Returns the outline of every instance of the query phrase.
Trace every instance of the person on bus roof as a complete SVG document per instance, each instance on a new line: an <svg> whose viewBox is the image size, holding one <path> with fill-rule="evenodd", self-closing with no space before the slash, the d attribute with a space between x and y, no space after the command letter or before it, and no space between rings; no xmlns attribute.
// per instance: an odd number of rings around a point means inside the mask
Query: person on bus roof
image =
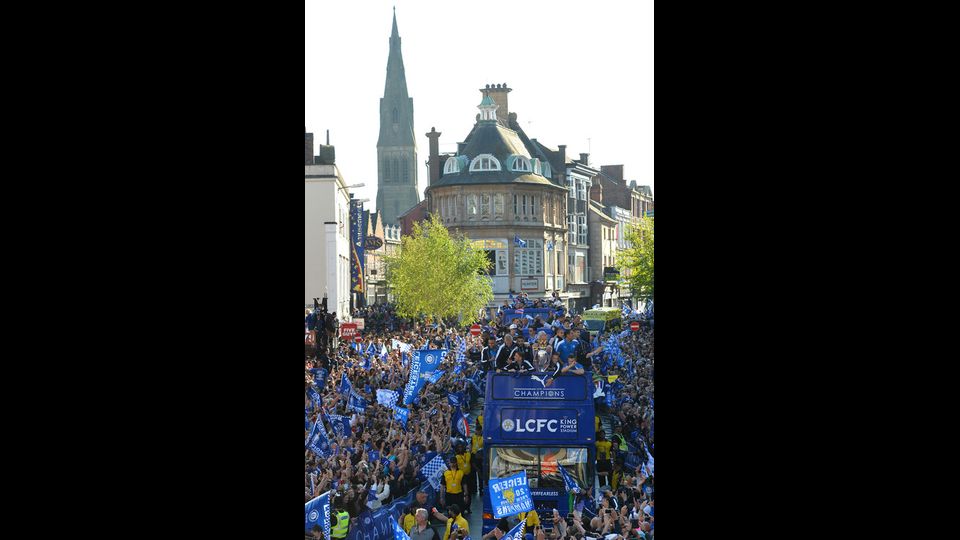
<svg viewBox="0 0 960 540"><path fill-rule="evenodd" d="M561 374L570 374L583 375L585 371L582 365L576 361L576 357L574 355L570 355L567 360L567 365L561 368Z"/></svg>
<svg viewBox="0 0 960 540"><path fill-rule="evenodd" d="M506 365L503 371L507 372L524 373L532 372L534 370L532 364L527 360L523 359L523 353L516 347L513 351L511 362Z"/></svg>

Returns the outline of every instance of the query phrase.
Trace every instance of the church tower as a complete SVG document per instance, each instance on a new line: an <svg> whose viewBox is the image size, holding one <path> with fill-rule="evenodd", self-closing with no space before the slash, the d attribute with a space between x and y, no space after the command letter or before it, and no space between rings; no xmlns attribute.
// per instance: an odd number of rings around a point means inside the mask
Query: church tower
<svg viewBox="0 0 960 540"><path fill-rule="evenodd" d="M384 225L397 223L399 216L420 202L419 189L417 179L417 151L414 134L413 117L413 100L408 96L401 50L401 44L394 10L384 95L380 102L380 131L377 146L378 168L378 180L376 206Z"/></svg>

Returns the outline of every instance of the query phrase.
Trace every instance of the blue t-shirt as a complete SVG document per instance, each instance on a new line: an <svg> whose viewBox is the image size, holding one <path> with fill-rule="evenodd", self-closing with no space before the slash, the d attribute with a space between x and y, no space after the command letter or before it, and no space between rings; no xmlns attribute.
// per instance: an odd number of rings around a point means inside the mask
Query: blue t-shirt
<svg viewBox="0 0 960 540"><path fill-rule="evenodd" d="M567 360L571 353L574 353L579 345L579 340L573 340L567 341L565 338L557 347L557 351L559 354L562 362L565 364Z"/></svg>

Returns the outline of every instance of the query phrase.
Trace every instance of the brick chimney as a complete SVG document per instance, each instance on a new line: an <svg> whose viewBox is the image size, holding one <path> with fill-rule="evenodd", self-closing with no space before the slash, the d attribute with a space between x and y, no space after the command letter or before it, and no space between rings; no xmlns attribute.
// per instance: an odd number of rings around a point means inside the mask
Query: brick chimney
<svg viewBox="0 0 960 540"><path fill-rule="evenodd" d="M591 200L595 201L602 204L603 203L602 194L602 186L600 182L594 181L591 188L590 192L590 196Z"/></svg>
<svg viewBox="0 0 960 540"><path fill-rule="evenodd" d="M313 155L313 134L305 132L305 165L310 165L314 164Z"/></svg>
<svg viewBox="0 0 960 540"><path fill-rule="evenodd" d="M439 180L441 170L438 147L438 139L442 132L436 132L435 127L432 127L430 132L425 135L429 140L429 179L428 186L431 186Z"/></svg>
<svg viewBox="0 0 960 540"><path fill-rule="evenodd" d="M623 176L624 165L603 165L601 167L601 171L605 176L618 182L622 184L624 183Z"/></svg>
<svg viewBox="0 0 960 540"><path fill-rule="evenodd" d="M566 158L566 145L558 145L559 161L561 168L565 168Z"/></svg>
<svg viewBox="0 0 960 540"><path fill-rule="evenodd" d="M580 158L579 162L583 165L585 166L589 166L589 153L580 153Z"/></svg>
<svg viewBox="0 0 960 540"><path fill-rule="evenodd" d="M508 88L506 83L500 84L490 84L480 90L484 96L489 95L498 106L496 113L498 122L502 125L508 126L509 113L508 102L508 93L513 90Z"/></svg>

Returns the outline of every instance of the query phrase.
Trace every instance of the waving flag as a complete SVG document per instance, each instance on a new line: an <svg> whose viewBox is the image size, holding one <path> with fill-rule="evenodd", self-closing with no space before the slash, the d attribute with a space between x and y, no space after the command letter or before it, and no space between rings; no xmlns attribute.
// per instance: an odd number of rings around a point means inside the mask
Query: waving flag
<svg viewBox="0 0 960 540"><path fill-rule="evenodd" d="M391 512L390 519L391 524L394 535L394 540L410 540L410 538L407 534L399 524Z"/></svg>
<svg viewBox="0 0 960 540"><path fill-rule="evenodd" d="M388 359L389 349L385 346L384 346L381 353L380 358L381 362L386 362Z"/></svg>
<svg viewBox="0 0 960 540"><path fill-rule="evenodd" d="M350 437L352 432L351 431L350 419L348 416L334 415L330 414L328 418L334 433L338 438L343 438Z"/></svg>
<svg viewBox="0 0 960 540"><path fill-rule="evenodd" d="M456 393L451 393L447 395L448 400L449 404L456 407L460 406L462 399L462 394L458 392L454 392Z"/></svg>
<svg viewBox="0 0 960 540"><path fill-rule="evenodd" d="M364 370L370 370L371 360L374 356L375 355L371 354L370 355L366 357L362 366Z"/></svg>
<svg viewBox="0 0 960 540"><path fill-rule="evenodd" d="M409 410L403 407L393 406L394 414L394 419L401 422L405 430L406 428L409 415Z"/></svg>
<svg viewBox="0 0 960 540"><path fill-rule="evenodd" d="M515 234L515 243L518 247L525 248L527 247L527 242L524 240L520 239L518 235Z"/></svg>
<svg viewBox="0 0 960 540"><path fill-rule="evenodd" d="M533 509L533 501L527 481L526 470L522 470L518 473L502 478L490 478L489 483L489 492L491 504L494 510L494 518L496 519L517 514L521 512L528 512Z"/></svg>
<svg viewBox="0 0 960 540"><path fill-rule="evenodd" d="M447 470L447 468L443 460L441 455L437 454L421 468L421 472L435 490L440 490L440 483L439 479L443 472Z"/></svg>
<svg viewBox="0 0 960 540"><path fill-rule="evenodd" d="M322 402L320 394L312 387L307 387L307 393L312 403L314 403L319 407Z"/></svg>
<svg viewBox="0 0 960 540"><path fill-rule="evenodd" d="M568 493L573 493L578 494L581 490L577 482L565 469L562 465L558 462L559 471L564 481L565 488Z"/></svg>
<svg viewBox="0 0 960 540"><path fill-rule="evenodd" d="M328 372L325 368L315 368L310 370L314 376L315 385L319 388L324 388L327 380Z"/></svg>
<svg viewBox="0 0 960 540"><path fill-rule="evenodd" d="M339 391L342 394L346 394L354 392L352 386L346 374L347 373L343 373L342 376Z"/></svg>
<svg viewBox="0 0 960 540"><path fill-rule="evenodd" d="M375 348L374 343L371 341L368 346L365 352L366 356L374 353L376 349Z"/></svg>
<svg viewBox="0 0 960 540"><path fill-rule="evenodd" d="M397 391L390 390L384 389L378 389L376 393L376 397L377 403L385 406L390 407L396 405L399 394Z"/></svg>
<svg viewBox="0 0 960 540"><path fill-rule="evenodd" d="M437 349L433 350L422 350L414 351L410 369L408 382L404 390L403 401L403 405L408 405L412 403L426 383L426 379L425 375L433 373L443 360L447 354L447 350L443 349Z"/></svg>
<svg viewBox="0 0 960 540"><path fill-rule="evenodd" d="M525 532L526 520L522 520L508 532L503 536L501 540L523 540L525 536Z"/></svg>
<svg viewBox="0 0 960 540"><path fill-rule="evenodd" d="M330 445L327 433L323 426L319 416L307 440L309 449L315 453L318 457L328 457L330 452Z"/></svg>
<svg viewBox="0 0 960 540"><path fill-rule="evenodd" d="M351 392L350 396L348 398L347 409L355 411L361 413L365 412L367 405L366 399L362 397L355 392Z"/></svg>
<svg viewBox="0 0 960 540"><path fill-rule="evenodd" d="M446 372L442 370L441 371L437 371L430 373L426 375L427 380L431 383L436 383L443 375Z"/></svg>
<svg viewBox="0 0 960 540"><path fill-rule="evenodd" d="M324 532L324 538L330 538L330 508L329 491L322 495L313 499L305 504L305 530L309 531L314 525L319 524Z"/></svg>
<svg viewBox="0 0 960 540"><path fill-rule="evenodd" d="M454 408L452 423L453 432L459 433L461 437L468 439L470 438L469 424L459 405Z"/></svg>

